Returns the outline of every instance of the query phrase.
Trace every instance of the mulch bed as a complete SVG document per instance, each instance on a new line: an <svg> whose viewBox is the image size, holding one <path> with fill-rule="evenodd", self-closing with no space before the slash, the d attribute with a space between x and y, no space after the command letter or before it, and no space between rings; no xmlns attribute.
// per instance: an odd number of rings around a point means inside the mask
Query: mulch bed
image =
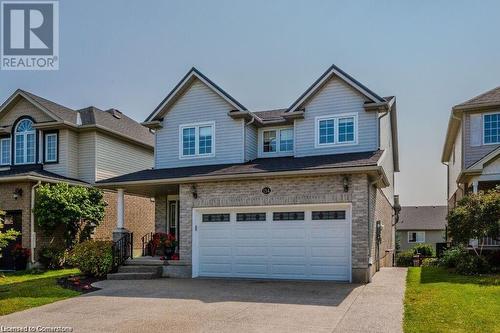
<svg viewBox="0 0 500 333"><path fill-rule="evenodd" d="M93 277L89 277L81 275L76 275L78 276L73 276L65 277L57 279L57 283L64 288L74 290L83 293L87 293L99 290L101 289L94 287L90 284L99 281L103 280Z"/></svg>

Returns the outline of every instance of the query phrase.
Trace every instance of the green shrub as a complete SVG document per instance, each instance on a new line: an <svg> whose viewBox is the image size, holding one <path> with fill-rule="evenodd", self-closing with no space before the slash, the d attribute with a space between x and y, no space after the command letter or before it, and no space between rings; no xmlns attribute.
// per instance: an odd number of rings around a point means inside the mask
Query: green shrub
<svg viewBox="0 0 500 333"><path fill-rule="evenodd" d="M409 250L404 251L397 254L397 266L401 267L405 267L412 266L413 264L413 258L414 254L413 249L409 249Z"/></svg>
<svg viewBox="0 0 500 333"><path fill-rule="evenodd" d="M460 274L467 275L483 274L488 273L492 270L491 269L485 257L467 253L467 254L461 257L458 261L456 265L456 272Z"/></svg>
<svg viewBox="0 0 500 333"><path fill-rule="evenodd" d="M90 240L77 244L71 252L70 259L70 263L81 270L84 274L97 277L103 277L112 270L113 255L112 252L112 241L96 241Z"/></svg>
<svg viewBox="0 0 500 333"><path fill-rule="evenodd" d="M44 247L40 252L39 256L39 260L46 268L51 269L58 269L64 267L67 259L68 254L66 249L57 247Z"/></svg>
<svg viewBox="0 0 500 333"><path fill-rule="evenodd" d="M424 267L437 267L439 263L438 259L436 258L424 258L422 261L421 266Z"/></svg>
<svg viewBox="0 0 500 333"><path fill-rule="evenodd" d="M427 256L431 257L435 256L435 252L433 246L429 244L421 243L423 244L414 245L416 246L412 247L414 254L416 254L418 253L423 256Z"/></svg>
<svg viewBox="0 0 500 333"><path fill-rule="evenodd" d="M443 266L449 268L455 268L462 257L469 255L468 254L465 248L459 246L457 247L453 247L445 251L439 261L440 266Z"/></svg>

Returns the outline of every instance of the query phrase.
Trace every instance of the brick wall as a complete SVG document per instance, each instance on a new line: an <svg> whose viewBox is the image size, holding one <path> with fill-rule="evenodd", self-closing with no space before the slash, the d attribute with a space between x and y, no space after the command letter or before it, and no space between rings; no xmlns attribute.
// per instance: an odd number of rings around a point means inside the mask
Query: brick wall
<svg viewBox="0 0 500 333"><path fill-rule="evenodd" d="M373 202L373 210L374 214L373 225L373 237L372 256L374 260L373 270L377 268L377 260L378 262L378 267L391 267L393 262L392 258L395 245L394 234L395 230L393 226L393 208L389 201L381 190L373 187L371 193L374 193ZM380 221L383 226L382 233L381 242L378 247L378 252L377 254L376 231L376 221ZM373 275L374 271L372 271Z"/></svg>
<svg viewBox="0 0 500 333"><path fill-rule="evenodd" d="M270 205L352 202L352 268L354 281L367 281L368 271L368 176L363 174L349 175L349 192L345 193L343 189L343 176L339 175L278 178L268 178L257 180L213 182L196 184L198 198L194 199L192 193L192 184L186 184L180 185L179 193L180 201L180 260L190 265L192 253L192 209L199 207L213 207ZM273 190L267 195L263 194L261 189L266 186Z"/></svg>
<svg viewBox="0 0 500 333"><path fill-rule="evenodd" d="M4 211L22 211L22 243L23 247L29 248L31 236L30 233L30 216L31 194L31 189L32 183L26 182L24 183L2 183L0 186L0 209ZM22 195L16 200L14 199L13 194L17 187L23 191Z"/></svg>
<svg viewBox="0 0 500 333"><path fill-rule="evenodd" d="M125 228L134 233L134 248L137 249L141 248L141 237L147 233L155 231L155 202L151 201L151 199L139 196L125 195L125 201L124 205L125 209ZM96 229L94 235L94 239L99 239L112 240L112 231L116 228L117 214L116 208L117 196L115 192L104 191L104 199L108 205L105 210L105 215L104 220Z"/></svg>

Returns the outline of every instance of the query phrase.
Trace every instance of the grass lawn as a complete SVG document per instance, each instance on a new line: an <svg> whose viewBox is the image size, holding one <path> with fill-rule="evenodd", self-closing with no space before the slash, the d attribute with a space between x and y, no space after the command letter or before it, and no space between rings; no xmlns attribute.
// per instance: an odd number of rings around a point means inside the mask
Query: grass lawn
<svg viewBox="0 0 500 333"><path fill-rule="evenodd" d="M61 270L56 270L39 273L21 272L0 274L0 315L4 315L18 311L54 302L60 300L76 296L81 293L60 287L56 282L57 278L73 274L79 273L78 269L63 269Z"/></svg>
<svg viewBox="0 0 500 333"><path fill-rule="evenodd" d="M404 318L404 329L406 333L415 332L500 332L500 323L499 319L500 309L500 276L479 277L475 276L464 276L452 273L442 268L430 267L411 267L408 271L404 305L405 309Z"/></svg>

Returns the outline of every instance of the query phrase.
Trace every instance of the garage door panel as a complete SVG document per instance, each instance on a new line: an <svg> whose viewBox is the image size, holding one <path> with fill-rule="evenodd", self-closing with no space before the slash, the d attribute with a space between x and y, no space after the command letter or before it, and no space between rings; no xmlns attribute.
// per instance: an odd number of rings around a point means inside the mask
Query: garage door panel
<svg viewBox="0 0 500 333"><path fill-rule="evenodd" d="M268 250L266 246L261 247L243 246L238 246L233 249L233 251L234 255L239 256L267 256Z"/></svg>
<svg viewBox="0 0 500 333"><path fill-rule="evenodd" d="M235 264L234 267L234 273L239 274L246 274L263 275L267 275L268 273L268 264L256 263L254 264Z"/></svg>
<svg viewBox="0 0 500 333"><path fill-rule="evenodd" d="M350 240L350 220L311 220L312 208L298 205L279 208L246 207L241 209L235 208L222 208L216 213L230 213L230 221L222 223L212 222L201 223L201 214L196 215L198 226L198 235L197 272L199 276L216 277L282 278L290 279L340 280L345 281L350 279L350 257L351 253ZM236 213L243 212L266 212L268 218L273 216L273 212L283 211L303 211L305 220L301 221L261 221L257 222L235 221ZM322 205L318 210L346 210L345 205L332 205ZM351 217L347 212L346 217Z"/></svg>
<svg viewBox="0 0 500 333"><path fill-rule="evenodd" d="M212 246L201 247L202 256L230 256L232 253L232 247Z"/></svg>

